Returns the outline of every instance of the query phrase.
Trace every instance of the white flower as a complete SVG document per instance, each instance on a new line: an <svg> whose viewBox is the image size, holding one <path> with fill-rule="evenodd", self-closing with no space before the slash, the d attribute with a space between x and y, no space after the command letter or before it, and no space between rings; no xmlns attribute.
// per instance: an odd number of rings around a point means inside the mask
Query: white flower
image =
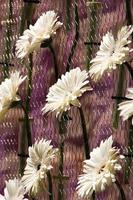
<svg viewBox="0 0 133 200"><path fill-rule="evenodd" d="M1 83L0 88L0 119L2 119L10 107L12 103L12 102L17 101L21 100L20 99L18 95L17 96L18 89L22 82L25 80L26 76L24 77L20 76L19 72L17 71L13 73L11 73L10 78L7 78Z"/></svg>
<svg viewBox="0 0 133 200"><path fill-rule="evenodd" d="M116 39L115 36L110 32L109 32L104 36L100 46L100 50L97 53L95 58L91 60L92 65L91 66L89 72L90 76L96 80L100 79L105 72L111 73L110 72L110 71L117 68L117 65L120 65L128 60L129 56L129 54L132 50L127 46L130 42L131 44L131 40L128 40L128 37L132 34L133 30L133 26L124 26L118 31Z"/></svg>
<svg viewBox="0 0 133 200"><path fill-rule="evenodd" d="M57 152L58 152L58 149L52 147L54 146L50 145L51 141L47 141L44 139L39 140L41 141L36 141L34 145L31 147L29 147L29 157L27 160L27 164L25 168L24 174L22 178L22 181L25 188L27 192L29 192L31 195L35 196L39 193L42 188L44 189L43 186L44 179L46 178L47 174L48 171L51 170L52 166L51 163L55 157Z"/></svg>
<svg viewBox="0 0 133 200"><path fill-rule="evenodd" d="M43 41L50 39L53 35L55 35L58 28L62 26L62 24L59 20L58 22L58 17L56 13L53 11L47 11L47 12L42 14L39 19L38 19L34 25L30 25L29 28L30 29L25 30L22 36L20 36L20 37L16 43L16 53L17 57L22 59L23 58L27 55L38 49Z"/></svg>
<svg viewBox="0 0 133 200"><path fill-rule="evenodd" d="M120 116L122 116L124 121L133 116L133 88L129 88L127 89L128 93L126 96L128 98L132 100L127 100L119 104L119 106L118 110L120 110ZM132 119L132 125L133 123L133 117Z"/></svg>
<svg viewBox="0 0 133 200"><path fill-rule="evenodd" d="M112 136L106 140L101 142L100 146L94 149L93 150L90 154L90 159L84 161L83 174L79 176L78 181L77 191L79 196L82 198L91 198L93 191L98 192L99 192L105 189L105 187L116 181L115 176L117 170L121 170L121 165L117 163L119 159L123 157L119 155L119 150L113 147L112 146L113 143Z"/></svg>
<svg viewBox="0 0 133 200"><path fill-rule="evenodd" d="M6 188L4 190L4 196L0 195L0 200L29 200L25 198L24 197L25 191L23 186L21 182L20 180L19 182L19 180L15 178L16 179L11 180L11 179L8 181L6 181Z"/></svg>
<svg viewBox="0 0 133 200"><path fill-rule="evenodd" d="M61 76L61 77L54 85L50 87L48 95L46 100L47 102L43 109L42 108L43 113L45 113L51 111L51 112L55 111L57 116L65 111L70 110L71 105L80 107L81 105L78 99L77 98L81 96L84 92L88 90L92 90L93 89L89 86L85 86L89 83L89 80L87 80L88 76L88 74L85 70L81 71L80 68L77 68L70 70L70 72L66 72L66 74Z"/></svg>

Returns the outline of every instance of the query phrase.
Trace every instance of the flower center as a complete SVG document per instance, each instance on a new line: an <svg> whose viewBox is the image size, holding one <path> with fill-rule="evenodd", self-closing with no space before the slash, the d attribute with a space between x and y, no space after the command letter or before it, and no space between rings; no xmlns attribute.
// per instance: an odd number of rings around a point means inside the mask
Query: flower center
<svg viewBox="0 0 133 200"><path fill-rule="evenodd" d="M41 164L38 164L37 166L37 170L40 170Z"/></svg>
<svg viewBox="0 0 133 200"><path fill-rule="evenodd" d="M102 165L98 172L98 174L99 174L104 171L105 167L105 165Z"/></svg>

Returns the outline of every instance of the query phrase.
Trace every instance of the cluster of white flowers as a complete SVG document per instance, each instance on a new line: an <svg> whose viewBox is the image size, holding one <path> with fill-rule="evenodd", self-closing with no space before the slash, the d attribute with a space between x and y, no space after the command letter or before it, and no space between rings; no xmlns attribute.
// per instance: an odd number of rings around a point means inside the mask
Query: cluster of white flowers
<svg viewBox="0 0 133 200"><path fill-rule="evenodd" d="M119 150L113 147L112 146L113 143L112 136L106 140L101 142L100 146L94 149L93 150L90 154L90 159L84 161L83 174L79 176L78 181L77 191L78 195L82 198L90 198L92 195L93 191L98 192L105 190L105 187L110 185L111 184L116 181L115 175L117 170L118 171L121 170L121 166L122 165L118 164L119 159L121 159L124 157L120 154Z"/></svg>
<svg viewBox="0 0 133 200"><path fill-rule="evenodd" d="M58 149L50 145L51 141L47 141L43 139L39 140L41 141L36 141L32 147L29 147L29 157L27 160L27 164L24 171L24 174L21 181L17 180L19 179L10 180L6 183L6 187L4 191L4 196L0 195L0 200L28 200L24 196L28 191L32 196L36 196L45 186L43 182L47 176L47 172L52 169L52 163L53 159L57 156ZM121 170L121 165L117 163L120 159L124 159L122 155L120 155L119 149L112 147L113 141L111 136L106 140L101 142L100 146L94 149L90 154L90 159L84 161L84 165L83 174L79 176L77 190L78 195L82 198L88 198L92 196L93 191L98 192L104 190L106 186L108 186L116 180L115 176L117 171Z"/></svg>
<svg viewBox="0 0 133 200"><path fill-rule="evenodd" d="M116 39L112 32L109 32L104 36L100 46L100 50L98 51L96 56L91 62L92 64L88 73L86 70L82 70L78 68L73 69L60 77L56 83L49 88L49 92L46 99L46 103L42 110L44 113L51 112L55 112L57 117L68 110L73 106L80 107L81 105L79 99L84 92L93 90L89 84L88 74L94 79L96 80L100 79L105 72L110 73L111 70L116 69L117 65L120 65L128 60L129 54L132 50L127 46L131 41L127 38L133 33L133 26L124 26L119 30ZM39 141L36 141L34 145L29 148L29 155L21 182L17 179L6 181L6 187L4 191L4 196L0 195L0 200L26 200L24 197L25 193L29 192L32 196L36 196L38 193L44 186L43 182L47 176L47 172L52 169L52 160L56 157L58 150L51 145L51 141L46 141L44 138ZM98 192L104 190L106 186L108 186L116 181L115 175L117 171L121 170L121 165L117 163L122 157L118 149L112 147L113 143L112 137L110 137L106 140L101 142L100 146L94 149L90 154L90 159L84 161L83 174L79 176L77 190L78 195L82 198L91 198L93 191ZM58 21L58 15L53 11L49 11L42 14L35 24L29 26L29 29L25 30L22 36L21 35L16 44L16 54L18 58L23 58L39 48L42 42L51 38L56 32L59 27L61 27L62 23ZM18 71L10 74L10 78L6 78L4 82L0 85L0 120L4 116L14 101L19 101L20 98L17 94L20 84L24 81L26 77L21 77ZM133 88L128 89L129 94L125 97L132 99L119 104L120 115L126 120L133 115Z"/></svg>
<svg viewBox="0 0 133 200"><path fill-rule="evenodd" d="M41 141L36 141L32 147L29 147L29 155L22 179L20 181L17 179L10 180L6 183L6 187L4 190L4 196L0 195L0 200L28 200L24 196L27 192L34 196L42 189L40 188L45 186L43 182L47 175L47 172L52 169L52 162L54 158L57 154L58 150L51 145L50 146L51 141L47 141L43 139L39 140ZM23 58L27 55L38 49L43 41L50 39L54 35L56 34L56 30L63 24L58 21L58 15L53 11L49 11L43 14L37 21L34 26L30 25L29 29L24 31L24 34L19 39L16 43L16 54L18 58ZM0 85L0 119L2 119L10 107L11 107L12 103L20 100L20 98L17 93L18 93L18 89L21 83L25 80L26 76L24 77L20 76L19 72L15 71L17 72L11 73L10 78L6 78Z"/></svg>
<svg viewBox="0 0 133 200"><path fill-rule="evenodd" d="M40 140L35 142L35 144L31 147L29 147L29 156L27 159L27 164L24 171L24 174L21 180L16 179L10 180L6 182L6 187L4 190L4 196L2 195L0 195L0 200L29 200L23 197L27 192L30 193L31 196L36 196L41 190L42 189L46 189L44 188L45 186L44 181L47 176L47 172L53 168L52 166L52 162L55 157L57 157L58 153L58 149L53 147L50 143L52 142L44 139L42 139Z"/></svg>
<svg viewBox="0 0 133 200"><path fill-rule="evenodd" d="M123 26L118 32L116 37L111 33L113 32L109 32L104 36L100 46L100 50L97 53L95 58L91 60L92 65L90 66L89 75L95 80L99 80L103 75L106 71L109 74L112 70L117 68L117 66L129 61L129 55L133 50L133 49L128 46L131 42L131 41L129 38L132 33L133 33L133 26L129 25L131 26ZM122 116L124 121L133 116L133 88L129 88L126 90L130 93L125 96L130 99L132 100L126 100L126 101L119 104L119 106L118 110L120 110L120 116ZM133 125L133 121L132 119L132 123Z"/></svg>
<svg viewBox="0 0 133 200"><path fill-rule="evenodd" d="M11 73L10 78L7 78L1 83L0 88L0 119L4 119L3 118L13 102L15 101L19 101L20 99L21 98L17 95L18 89L21 84L26 78L26 76L24 77L20 76L20 73L17 71L13 72L15 73Z"/></svg>
<svg viewBox="0 0 133 200"><path fill-rule="evenodd" d="M46 99L46 103L43 109L42 108L43 113L50 112L56 112L56 116L63 113L65 111L70 110L71 105L80 107L80 103L78 99L77 98L81 96L84 92L88 90L92 90L93 89L89 86L85 86L90 82L86 79L88 79L88 74L85 70L81 71L79 67L74 69L70 70L70 72L66 72L66 74L61 76L61 77L54 85L49 88L49 92ZM117 65L120 65L125 62L128 61L129 55L129 53L133 50L126 46L132 42L128 39L131 34L132 34L133 30L133 26L123 26L118 32L116 39L115 36L110 32L108 32L104 37L103 35L103 40L100 46L100 50L98 51L96 56L91 62L92 64L89 71L89 75L96 80L97 80L102 77L102 76L105 72L109 73L112 69L116 69ZM120 111L124 108L127 108L126 114L128 111L128 115L132 116L132 110L129 111L127 107L126 106L127 104L127 100L125 103L120 104ZM128 101L128 105L130 104L131 106L131 101ZM124 110L121 114L125 113L125 109Z"/></svg>
<svg viewBox="0 0 133 200"><path fill-rule="evenodd" d="M62 23L58 21L58 17L56 13L53 11L47 11L47 12L42 14L38 19L34 25L30 25L29 28L30 29L25 30L22 36L20 36L20 37L16 43L16 53L17 57L22 59L23 58L39 48L42 42L49 39L54 35L55 35L58 28L62 26Z"/></svg>

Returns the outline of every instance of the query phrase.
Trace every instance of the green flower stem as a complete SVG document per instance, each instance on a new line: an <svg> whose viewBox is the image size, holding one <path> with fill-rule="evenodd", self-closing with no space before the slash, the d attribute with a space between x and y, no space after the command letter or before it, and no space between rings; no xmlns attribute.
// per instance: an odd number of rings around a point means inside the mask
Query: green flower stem
<svg viewBox="0 0 133 200"><path fill-rule="evenodd" d="M59 175L60 179L59 177L58 190L58 200L62 200L64 196L64 192L63 177L63 172L64 158L64 140L63 136L60 136L60 143L59 148L60 154L59 169Z"/></svg>
<svg viewBox="0 0 133 200"><path fill-rule="evenodd" d="M27 96L26 100L25 113L25 121L27 133L28 145L28 146L32 146L32 138L31 133L30 122L29 117L30 107L30 103L32 88L32 79L33 63L33 55L31 54L29 55L29 59L28 74L28 85Z"/></svg>
<svg viewBox="0 0 133 200"><path fill-rule="evenodd" d="M111 98L116 100L117 99L122 101L123 100L132 100L132 99L125 97L112 96Z"/></svg>
<svg viewBox="0 0 133 200"><path fill-rule="evenodd" d="M126 62L125 65L127 68L133 80L133 70L129 64L130 63Z"/></svg>
<svg viewBox="0 0 133 200"><path fill-rule="evenodd" d="M20 166L19 171L21 175L23 175L25 166L26 164L26 155L28 150L27 148L27 144L29 148L29 146L32 146L32 137L30 123L29 113L30 111L30 103L32 88L32 78L33 62L33 56L31 53L29 56L29 65L27 69L28 69L28 88L27 90L26 103L24 107L21 101L20 104L24 112L24 117L22 127L22 134L21 132L19 143L20 141L20 151L19 149L20 155Z"/></svg>
<svg viewBox="0 0 133 200"><path fill-rule="evenodd" d="M60 154L59 165L59 176L58 191L58 200L63 200L64 198L64 187L63 183L64 177L63 173L64 157L64 146L65 134L67 131L67 120L65 120L66 113L63 113L60 120L59 121L59 129L60 141L59 150Z"/></svg>
<svg viewBox="0 0 133 200"><path fill-rule="evenodd" d="M64 177L63 173L64 157L64 144L65 136L64 136L67 130L66 127L67 124L66 123L67 121L65 119L66 113L63 113L60 119L59 121L58 119L59 131L60 140L59 149L59 156L60 154L59 159L60 157L59 162L59 168L58 185L58 200L63 200L64 192L64 187L63 183ZM59 74L57 64L56 56L53 48L51 44L49 42L48 46L51 51L51 52L53 56L54 65L55 75L56 81L58 80L59 76ZM44 46L45 48L45 44L42 44L42 48Z"/></svg>
<svg viewBox="0 0 133 200"><path fill-rule="evenodd" d="M50 172L48 170L47 175L48 181L49 195L49 200L53 200L53 195L52 182L52 178Z"/></svg>
<svg viewBox="0 0 133 200"><path fill-rule="evenodd" d="M57 81L59 76L58 69L57 62L54 49L53 48L51 44L48 45L48 46L51 51L51 52L53 56L54 65L55 75L56 81Z"/></svg>
<svg viewBox="0 0 133 200"><path fill-rule="evenodd" d="M88 140L89 140L88 136L87 131L85 120L84 114L82 108L81 107L77 109L79 109L79 110L81 122L82 131L83 135L84 147L86 160L87 159L91 158L90 157L90 150Z"/></svg>
<svg viewBox="0 0 133 200"><path fill-rule="evenodd" d="M92 200L95 200L96 199L96 195L95 191L93 191L92 196Z"/></svg>
<svg viewBox="0 0 133 200"><path fill-rule="evenodd" d="M131 6L131 0L125 0L126 11L126 15L127 23L128 25L132 25L132 19Z"/></svg>
<svg viewBox="0 0 133 200"><path fill-rule="evenodd" d="M115 183L120 193L121 199L122 200L126 200L126 197L123 189L121 185L118 181L117 179Z"/></svg>
<svg viewBox="0 0 133 200"><path fill-rule="evenodd" d="M133 127L131 119L129 120L128 121L128 149L127 147L128 150L127 155L133 155ZM125 183L128 183L128 181L131 171L132 157L133 156L129 157L131 156L127 156L126 159L125 166L126 164L125 169Z"/></svg>
<svg viewBox="0 0 133 200"><path fill-rule="evenodd" d="M36 4L41 3L41 0L22 0L26 3L35 3Z"/></svg>
<svg viewBox="0 0 133 200"><path fill-rule="evenodd" d="M70 10L71 4L71 0L66 0L66 14L67 12L66 17L66 29L68 33L70 30L71 24L70 26L71 22Z"/></svg>
<svg viewBox="0 0 133 200"><path fill-rule="evenodd" d="M89 3L88 7L89 5L90 16L90 23L88 32L87 43L91 44L89 45L87 45L87 67L88 71L90 67L90 62L92 58L93 46L93 44L95 39L94 35L95 36L97 21L98 21L98 17L96 17L98 13L98 9L100 4L101 6L101 3L97 1L94 0L90 0Z"/></svg>
<svg viewBox="0 0 133 200"><path fill-rule="evenodd" d="M33 61L32 54L30 54L29 57L28 75L28 87L27 92L26 103L25 108L21 103L21 106L24 112L24 117L23 122L22 133L24 133L20 135L22 135L22 138L20 138L20 153L25 154L27 151L27 144L29 148L29 146L32 146L32 139L30 123L29 113L30 111L30 101L32 89L32 75ZM19 170L21 175L23 175L24 170L26 162L26 157L24 157L20 156L20 168Z"/></svg>
<svg viewBox="0 0 133 200"><path fill-rule="evenodd" d="M124 65L120 66L119 67L119 76L117 86L116 96L121 97L123 96L123 93L125 81L125 69ZM122 101L118 99L116 99L116 101L114 105L113 112L113 117L112 121L113 125L113 128L117 129L118 128L119 120L119 115L120 111L118 109L118 104Z"/></svg>
<svg viewBox="0 0 133 200"><path fill-rule="evenodd" d="M63 183L64 177L63 173L64 157L64 146L65 134L67 130L66 128L67 122L65 119L66 113L63 113L60 119L59 121L58 119L59 131L60 140L59 149L59 156L60 154L59 159L60 157L59 162L59 168L58 185L58 200L63 200L64 192L64 187ZM58 70L56 56L54 50L51 44L49 42L48 46L51 51L51 52L53 56L54 65L55 75L56 81L57 81L59 77L59 73ZM43 45L42 46L43 48Z"/></svg>
<svg viewBox="0 0 133 200"><path fill-rule="evenodd" d="M26 157L27 151L27 137L24 137L26 131L25 128L25 124L23 120L23 118L20 122L22 127L21 126L21 131L19 137L19 154L18 152L19 160L19 174L23 175L24 171L24 170L26 163L27 155Z"/></svg>
<svg viewBox="0 0 133 200"><path fill-rule="evenodd" d="M20 151L19 149L20 156L19 154L20 158L20 166L19 171L21 175L23 175L25 166L26 164L26 155L28 150L27 149L27 144L29 148L29 146L32 146L32 139L30 123L29 113L30 111L30 102L32 87L32 69L33 67L32 54L30 54L29 59L30 63L28 69L28 88L27 92L26 103L25 108L22 103L21 101L20 104L20 105L24 112L24 117L22 127L22 134L21 132L19 143L20 141Z"/></svg>
<svg viewBox="0 0 133 200"><path fill-rule="evenodd" d="M80 27L79 20L78 9L78 5L77 0L75 0L75 36L72 47L71 46L70 55L69 53L67 64L66 71L69 71L71 66L72 59L74 54L75 48L76 50L77 43L79 39L79 25Z"/></svg>
<svg viewBox="0 0 133 200"><path fill-rule="evenodd" d="M59 151L59 156L60 154L59 159L60 157L59 162L59 174L58 179L59 177L58 182L58 200L63 200L64 192L63 178L64 179L63 173L64 157L64 140L65 138L64 134L66 133L66 120L65 122L64 117L65 113L63 113L60 119L59 121L58 119L59 131L60 138ZM51 52L53 56L54 66L55 73L55 77L56 81L57 81L59 77L59 73L58 70L56 57L55 52L51 44L49 42L48 46L51 51ZM42 48L44 46L45 48L45 44L42 44ZM51 192L51 196L53 196L52 191Z"/></svg>
<svg viewBox="0 0 133 200"><path fill-rule="evenodd" d="M28 146L31 146L32 144L31 130L30 125L29 113L30 111L30 101L32 89L32 75L33 61L32 54L30 54L29 57L29 66L27 67L28 71L28 87L27 91L26 104L24 108L23 106L24 114L23 126L22 129L23 127L22 133L23 131L23 137L20 141L20 153L21 151L24 155L27 150ZM22 7L21 18L20 31L19 31L21 36L22 35L24 31L24 30L28 28L29 24L32 24L32 18L35 12L36 6L36 4L34 3L28 2L23 4L25 5ZM24 171L24 167L26 162L26 158L24 156L23 159L20 155L20 170L22 175ZM25 140L26 146L24 143ZM27 140L27 144L26 142Z"/></svg>
<svg viewBox="0 0 133 200"><path fill-rule="evenodd" d="M9 11L8 18L8 22L6 22L6 33L5 40L6 38L5 43L5 47L4 62L6 64L3 64L3 68L4 78L8 77L9 73L9 66L11 59L12 55L11 57L12 43L12 29L11 25L12 27L13 12L13 8L12 6L13 0L9 0Z"/></svg>
<svg viewBox="0 0 133 200"><path fill-rule="evenodd" d="M89 45L100 46L100 43L96 42L84 42L85 45Z"/></svg>

